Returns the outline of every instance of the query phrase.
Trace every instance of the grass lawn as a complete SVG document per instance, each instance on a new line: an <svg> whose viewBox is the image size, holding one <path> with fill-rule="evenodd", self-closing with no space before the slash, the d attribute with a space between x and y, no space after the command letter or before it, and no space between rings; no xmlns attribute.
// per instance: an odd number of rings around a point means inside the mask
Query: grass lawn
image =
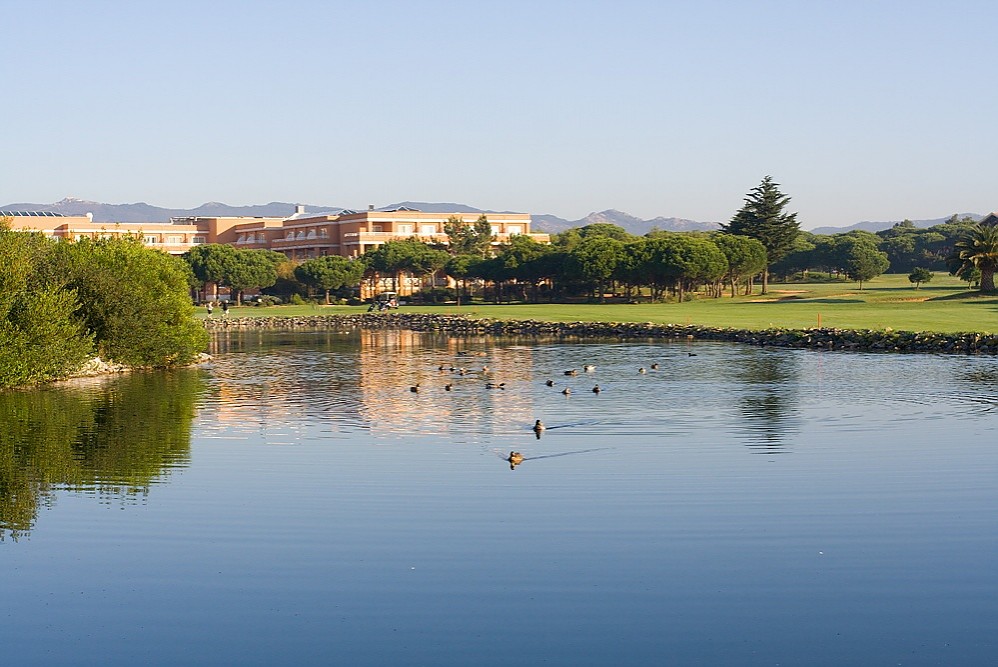
<svg viewBox="0 0 998 667"><path fill-rule="evenodd" d="M703 298L683 303L639 304L545 304L404 306L402 312L461 314L502 319L529 319L555 321L627 321L686 324L763 330L770 327L807 328L820 326L848 329L886 329L951 333L967 331L998 332L998 296L981 294L967 289L964 283L945 274L936 274L932 282L917 290L907 281L907 275L884 275L864 284L862 291L856 283L810 283L770 284L769 294L743 297ZM232 309L230 317L287 316L366 312L366 306L294 306L260 307L247 306Z"/></svg>

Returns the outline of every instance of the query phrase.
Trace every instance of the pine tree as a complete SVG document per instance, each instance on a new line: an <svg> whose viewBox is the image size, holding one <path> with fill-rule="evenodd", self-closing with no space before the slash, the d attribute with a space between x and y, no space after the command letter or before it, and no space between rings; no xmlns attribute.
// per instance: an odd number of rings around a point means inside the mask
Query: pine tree
<svg viewBox="0 0 998 667"><path fill-rule="evenodd" d="M762 294L767 293L769 267L784 257L791 249L800 231L799 224L796 220L797 213L783 213L791 198L778 190L779 184L773 182L772 177L767 175L744 199L745 203L728 224L721 227L723 232L754 238L760 241L767 250L767 265L763 272Z"/></svg>

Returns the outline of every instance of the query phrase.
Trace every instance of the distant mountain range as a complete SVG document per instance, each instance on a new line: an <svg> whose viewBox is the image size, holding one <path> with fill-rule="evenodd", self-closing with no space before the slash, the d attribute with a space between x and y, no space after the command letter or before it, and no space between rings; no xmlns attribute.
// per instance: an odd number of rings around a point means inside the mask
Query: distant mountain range
<svg viewBox="0 0 998 667"><path fill-rule="evenodd" d="M246 206L232 206L217 202L209 202L192 209L172 209L155 206L142 202L130 204L109 204L73 198L66 198L53 204L15 203L0 206L2 210L52 211L66 215L84 215L91 212L95 222L166 222L172 217L213 216L243 216L274 217L289 216L294 213L296 204L285 202L271 202L266 204ZM608 223L621 226L632 234L643 235L655 229L670 231L710 231L720 228L719 222L702 222L674 217L661 217L642 219L613 208L600 212L594 212L579 220L570 220L549 214L533 214L533 231L557 233L567 229L597 223ZM485 213L500 213L456 203L403 201L379 208L390 209L403 206L428 212ZM821 227L810 231L817 234L833 234L859 230L874 232L889 228L899 221L863 221L847 227ZM311 205L305 205L306 213L315 213L341 210L347 207L328 205ZM946 218L915 220L914 224L919 227L928 227L945 222ZM969 216L979 221L983 215L964 213L957 217Z"/></svg>
<svg viewBox="0 0 998 667"><path fill-rule="evenodd" d="M899 221L882 222L876 221L863 221L847 227L820 227L809 231L815 234L836 234L859 230L873 232L881 231L890 228ZM926 228L941 224L948 220L951 216L941 218L921 220L911 220L916 227L922 228ZM969 217L976 221L980 221L984 216L979 214L969 213L960 213L956 214L959 219Z"/></svg>

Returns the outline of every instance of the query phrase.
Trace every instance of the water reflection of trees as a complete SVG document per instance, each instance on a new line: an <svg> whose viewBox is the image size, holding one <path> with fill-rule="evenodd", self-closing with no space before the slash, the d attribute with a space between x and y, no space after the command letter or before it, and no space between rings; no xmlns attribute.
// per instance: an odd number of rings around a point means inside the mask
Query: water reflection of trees
<svg viewBox="0 0 998 667"><path fill-rule="evenodd" d="M0 540L9 535L15 539L31 530L39 508L52 504L57 490L87 491L106 501L148 493L150 485L172 468L189 464L191 426L202 382L197 370L182 370L168 373L140 373L93 381L88 387L62 385L31 391L0 393Z"/></svg>
<svg viewBox="0 0 998 667"><path fill-rule="evenodd" d="M754 437L749 440L748 446L767 452L779 452L796 433L799 413L798 382L800 371L798 360L794 354L778 351L751 349L738 362L737 378L746 385L739 395L739 409L745 425Z"/></svg>

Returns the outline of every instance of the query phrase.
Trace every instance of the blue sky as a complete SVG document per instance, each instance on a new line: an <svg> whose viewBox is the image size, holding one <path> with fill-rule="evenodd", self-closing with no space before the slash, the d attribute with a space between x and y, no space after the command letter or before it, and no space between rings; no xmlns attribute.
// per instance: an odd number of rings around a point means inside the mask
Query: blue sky
<svg viewBox="0 0 998 667"><path fill-rule="evenodd" d="M7 94L1 113L5 160L0 161L0 202L53 202L67 195L111 203L144 201L166 207L193 207L207 201L247 204L283 201L358 207L408 200L458 202L485 208L578 217L614 207L644 218L660 215L727 221L750 189L769 173L790 196L804 228L872 220L918 219L998 209L998 108L993 33L998 17L996 2L769 2L765 1L613 2L384 2L188 2L0 0L5 25L0 76Z"/></svg>

